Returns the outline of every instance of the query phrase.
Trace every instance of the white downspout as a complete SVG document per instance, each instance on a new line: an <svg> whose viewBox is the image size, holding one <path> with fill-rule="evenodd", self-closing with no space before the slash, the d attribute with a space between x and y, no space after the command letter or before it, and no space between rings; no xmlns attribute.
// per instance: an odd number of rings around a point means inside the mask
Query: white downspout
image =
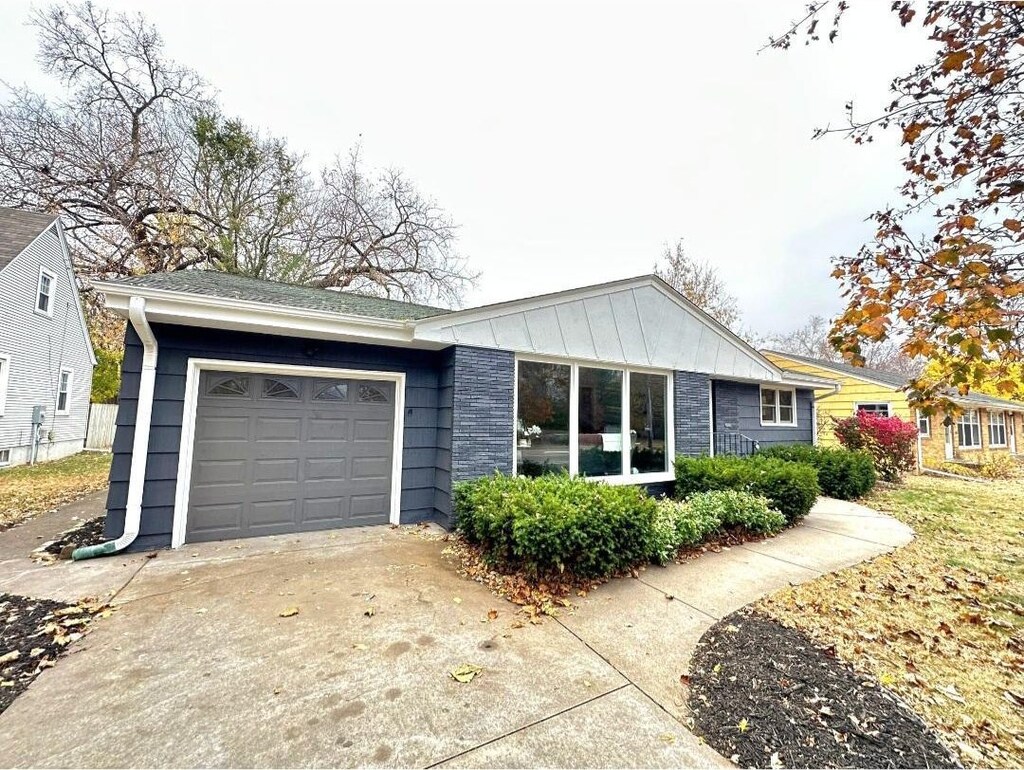
<svg viewBox="0 0 1024 770"><path fill-rule="evenodd" d="M158 354L158 344L146 317L145 311L146 303L142 297L130 297L127 317L143 344L143 356L138 395L124 526L123 533L115 540L76 549L71 556L75 561L118 552L129 546L139 535L147 463Z"/></svg>

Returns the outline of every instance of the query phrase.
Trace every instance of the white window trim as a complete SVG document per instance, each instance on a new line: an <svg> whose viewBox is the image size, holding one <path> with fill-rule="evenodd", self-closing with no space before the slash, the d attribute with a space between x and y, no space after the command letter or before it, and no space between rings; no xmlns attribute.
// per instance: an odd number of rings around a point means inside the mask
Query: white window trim
<svg viewBox="0 0 1024 770"><path fill-rule="evenodd" d="M52 318L54 314L54 306L56 301L57 279L56 273L41 265L39 269L37 281L36 291L33 297L34 309L35 313L41 316ZM41 289L42 279L45 274L50 280L50 289L48 306L46 311L39 309L39 297L41 293Z"/></svg>
<svg viewBox="0 0 1024 770"><path fill-rule="evenodd" d="M893 417L892 402L868 401L862 402L855 402L854 409L854 416L863 410L873 414L878 414L878 411L868 410L862 409L867 406L876 406L885 405L886 409L886 417Z"/></svg>
<svg viewBox="0 0 1024 770"><path fill-rule="evenodd" d="M964 451L978 451L983 448L984 438L979 410L964 410L958 418L956 423L957 429L956 436L958 443L957 448ZM966 426L978 425L978 444L964 444L960 439L961 430L959 429L961 425ZM964 422L964 418L973 413L977 418L977 422Z"/></svg>
<svg viewBox="0 0 1024 770"><path fill-rule="evenodd" d="M1008 444L1006 412L996 412L988 411L988 431L989 447L996 448L1006 448ZM998 415L1002 418L1003 440L1000 444L992 441L992 430L993 424L992 419L994 415Z"/></svg>
<svg viewBox="0 0 1024 770"><path fill-rule="evenodd" d="M763 427L798 427L798 408L797 393L795 388L759 385L759 395L757 407L760 425ZM779 393L786 390L792 394L792 412L793 418L791 422L785 422L778 420L781 413ZM776 421L765 421L763 418L763 394L764 390L769 390L775 393L775 409Z"/></svg>
<svg viewBox="0 0 1024 770"><path fill-rule="evenodd" d="M11 448L2 448L0 451L0 467L4 467L10 465L11 461ZM2 457L4 453L6 453L6 457Z"/></svg>
<svg viewBox="0 0 1024 770"><path fill-rule="evenodd" d="M922 413L918 410L917 417L917 425L920 438L930 438L931 434L930 430L931 426L931 416ZM922 419L926 421L927 428L925 431L921 431L920 427Z"/></svg>
<svg viewBox="0 0 1024 770"><path fill-rule="evenodd" d="M391 492L390 524L400 524L402 467L406 373L332 368L244 361L190 358L187 367L182 429L179 447L179 458L172 527L172 548L178 548L185 543L187 516L190 489L196 415L198 405L200 376L204 369L262 374L275 374L321 378L379 380L395 383L395 411Z"/></svg>
<svg viewBox="0 0 1024 770"><path fill-rule="evenodd" d="M518 440L515 421L518 417L518 395L519 365L521 361L561 365L570 367L569 397L569 474L574 477L579 475L579 397L578 388L580 367L619 371L623 373L622 398L622 473L614 476L595 476L588 479L614 485L653 483L674 480L673 464L675 453L674 375L672 371L654 368L598 362L589 360L530 355L516 355L514 370L512 442L513 475L518 475ZM629 453L625 450L630 427L629 377L630 373L654 374L666 377L666 453L668 470L664 471L633 474L626 472L629 465Z"/></svg>
<svg viewBox="0 0 1024 770"><path fill-rule="evenodd" d="M72 393L74 382L74 369L67 367L61 367L58 372L58 377L55 402L54 407L55 415L60 416L65 416L71 414ZM64 410L58 408L60 400L60 384L64 373L68 373L68 381L66 393L65 406Z"/></svg>
<svg viewBox="0 0 1024 770"><path fill-rule="evenodd" d="M0 417L4 416L8 393L11 364L11 357L7 354L0 353Z"/></svg>

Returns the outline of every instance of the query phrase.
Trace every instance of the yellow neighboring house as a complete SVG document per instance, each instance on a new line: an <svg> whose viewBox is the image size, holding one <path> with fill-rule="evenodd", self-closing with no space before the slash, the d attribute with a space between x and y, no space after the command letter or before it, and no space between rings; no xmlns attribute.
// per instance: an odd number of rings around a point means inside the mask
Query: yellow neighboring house
<svg viewBox="0 0 1024 770"><path fill-rule="evenodd" d="M942 413L928 417L911 408L903 388L907 380L900 375L787 353L761 351L771 362L789 372L828 378L840 382L839 390L816 391L815 404L818 423L817 442L824 447L838 445L828 417L844 418L864 410L917 423L919 432L918 451L918 467L938 468L943 462L980 463L989 455L1003 454L1017 456L1017 432L1024 429L1024 403L1006 400L979 393L951 397L962 412L949 419Z"/></svg>

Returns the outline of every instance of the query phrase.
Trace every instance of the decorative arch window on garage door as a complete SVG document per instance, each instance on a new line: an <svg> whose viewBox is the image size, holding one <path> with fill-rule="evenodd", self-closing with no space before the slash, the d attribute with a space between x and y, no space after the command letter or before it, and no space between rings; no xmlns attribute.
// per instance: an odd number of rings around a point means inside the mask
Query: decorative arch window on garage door
<svg viewBox="0 0 1024 770"><path fill-rule="evenodd" d="M342 402L348 400L348 384L345 382L319 382L314 385L314 400Z"/></svg>
<svg viewBox="0 0 1024 770"><path fill-rule="evenodd" d="M386 403L389 401L388 396L385 390L375 385L369 384L360 384L358 394L358 399L360 403Z"/></svg>
<svg viewBox="0 0 1024 770"><path fill-rule="evenodd" d="M244 398L249 397L250 391L250 377L243 375L222 375L210 377L209 386L206 395L213 396Z"/></svg>
<svg viewBox="0 0 1024 770"><path fill-rule="evenodd" d="M299 384L297 380L281 379L270 377L264 377L262 381L262 398L267 399L290 400L296 400L300 399Z"/></svg>

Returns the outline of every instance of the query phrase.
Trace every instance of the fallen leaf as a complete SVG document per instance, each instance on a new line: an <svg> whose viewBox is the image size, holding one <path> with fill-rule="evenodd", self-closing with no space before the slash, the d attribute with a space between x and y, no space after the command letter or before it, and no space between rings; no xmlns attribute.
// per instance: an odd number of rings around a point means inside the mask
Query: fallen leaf
<svg viewBox="0 0 1024 770"><path fill-rule="evenodd" d="M664 733L659 736L661 741L668 745L672 745L676 743L676 736L670 733Z"/></svg>
<svg viewBox="0 0 1024 770"><path fill-rule="evenodd" d="M8 663L17 659L20 657L20 650L15 649L0 656L0 664Z"/></svg>
<svg viewBox="0 0 1024 770"><path fill-rule="evenodd" d="M462 683L469 683L482 672L482 667L472 664L467 663L459 666L453 669L449 672L451 677L456 681Z"/></svg>
<svg viewBox="0 0 1024 770"><path fill-rule="evenodd" d="M488 611L487 616L488 621L493 621L497 619L499 615L498 611L496 609L492 609Z"/></svg>
<svg viewBox="0 0 1024 770"><path fill-rule="evenodd" d="M370 605L363 613L366 617L373 617L375 614L375 610L374 606Z"/></svg>
<svg viewBox="0 0 1024 770"><path fill-rule="evenodd" d="M359 650L368 650L369 648L370 647L366 644L362 643L357 643L352 645L353 648Z"/></svg>
<svg viewBox="0 0 1024 770"><path fill-rule="evenodd" d="M294 616L300 613L299 607L293 606L284 609L278 613L280 617L285 618Z"/></svg>
<svg viewBox="0 0 1024 770"><path fill-rule="evenodd" d="M953 701L961 704L966 702L965 700L953 684L949 684L935 688L937 692L941 693Z"/></svg>

